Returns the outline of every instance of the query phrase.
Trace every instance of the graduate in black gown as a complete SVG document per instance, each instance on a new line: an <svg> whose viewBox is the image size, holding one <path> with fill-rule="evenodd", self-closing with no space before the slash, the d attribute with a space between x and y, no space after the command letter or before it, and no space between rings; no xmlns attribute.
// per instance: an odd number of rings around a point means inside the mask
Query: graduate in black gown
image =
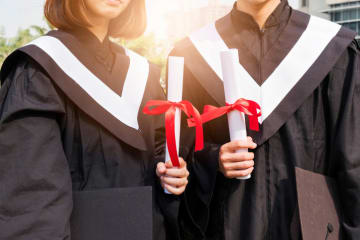
<svg viewBox="0 0 360 240"><path fill-rule="evenodd" d="M230 13L212 24L197 31L178 43L170 55L185 57L185 69L183 98L192 102L197 109L202 109L204 105L225 106L220 56L220 52L234 48L238 50L242 85L246 91L245 98L258 102L262 109L260 132L248 131L248 141L230 142L227 118L223 116L204 125L205 149L195 154L195 162L188 162L190 174L189 184L185 192L186 204L182 206L184 239L202 239L251 240L274 239L278 240L301 239L301 233L295 175L295 166L332 177L338 186L343 218L341 225L342 239L360 239L360 84L359 49L354 39L355 33L334 23L292 9L286 0L238 0ZM186 127L182 132L182 144L191 143L185 150L191 152L194 137L191 130L185 135ZM238 148L251 148L250 153L234 153ZM323 240L326 235L326 226L318 226L315 221L313 227L323 230ZM235 179L253 173L250 180Z"/></svg>
<svg viewBox="0 0 360 240"><path fill-rule="evenodd" d="M45 6L45 14L48 20L59 29L52 31L11 54L4 63L1 72L0 113L0 240L19 240L42 239L71 240L70 219L73 207L72 193L94 189L95 197L97 190L152 186L153 204L153 239L178 239L177 220L179 196L186 188L188 172L185 163L181 158L181 168L173 168L170 163L165 164L158 162L164 160L163 116L151 117L142 114L142 108L149 99L164 99L164 94L159 82L160 78L159 69L137 54L110 41L109 37L135 38L141 35L146 26L145 0L47 0ZM115 216L126 222L128 216ZM161 185L165 187L172 195L165 194ZM110 236L121 240L123 236ZM137 204L142 199L133 199ZM140 229L148 226L136 226ZM108 201L109 206L115 202Z"/></svg>

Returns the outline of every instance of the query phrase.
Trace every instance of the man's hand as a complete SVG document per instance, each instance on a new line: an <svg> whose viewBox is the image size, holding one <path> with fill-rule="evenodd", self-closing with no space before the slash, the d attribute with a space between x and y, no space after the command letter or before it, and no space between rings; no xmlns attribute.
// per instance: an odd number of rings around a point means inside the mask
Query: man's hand
<svg viewBox="0 0 360 240"><path fill-rule="evenodd" d="M222 172L225 177L230 178L235 178L248 176L254 169L254 153L250 152L241 152L237 153L236 151L243 148L254 149L258 146L253 142L251 137L248 137L247 140L241 141L233 141L228 143L221 146L219 156L219 168L220 172Z"/></svg>
<svg viewBox="0 0 360 240"><path fill-rule="evenodd" d="M188 179L189 174L186 163L182 158L179 158L180 166L181 167L173 167L171 161L165 162L167 163L159 162L157 165L156 173L158 177L159 177L161 182L161 186L168 191L173 194L178 195L182 194L185 190L188 183Z"/></svg>

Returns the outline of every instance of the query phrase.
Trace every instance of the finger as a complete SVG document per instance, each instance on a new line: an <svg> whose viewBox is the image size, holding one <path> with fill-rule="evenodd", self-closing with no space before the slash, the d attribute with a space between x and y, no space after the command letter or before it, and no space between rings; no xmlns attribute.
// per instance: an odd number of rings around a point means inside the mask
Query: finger
<svg viewBox="0 0 360 240"><path fill-rule="evenodd" d="M180 169L182 167L186 167L187 164L185 160L184 162L184 159L180 157L179 156Z"/></svg>
<svg viewBox="0 0 360 240"><path fill-rule="evenodd" d="M176 177L180 178L187 177L189 176L189 172L188 171L186 168L178 168L172 167L174 168L168 168L166 171L166 175L170 177Z"/></svg>
<svg viewBox="0 0 360 240"><path fill-rule="evenodd" d="M161 179L162 182L168 185L175 187L180 187L185 186L189 183L188 182L187 178L176 178L172 177L162 176Z"/></svg>
<svg viewBox="0 0 360 240"><path fill-rule="evenodd" d="M250 137L249 137L245 140L241 140L233 141L223 145L220 150L224 153L227 152L234 152L242 148L248 148L252 149L256 148L257 145L254 143Z"/></svg>
<svg viewBox="0 0 360 240"><path fill-rule="evenodd" d="M166 161L165 164L166 168L172 168L173 166L172 161Z"/></svg>
<svg viewBox="0 0 360 240"><path fill-rule="evenodd" d="M183 158L179 157L179 164L180 166L178 167L182 168L180 167L186 166L186 163ZM172 162L171 161L167 161L165 164L166 167L168 168L172 168L173 166Z"/></svg>
<svg viewBox="0 0 360 240"><path fill-rule="evenodd" d="M178 188L165 184L164 183L164 188L169 192L175 195L181 195L185 190L185 186Z"/></svg>
<svg viewBox="0 0 360 240"><path fill-rule="evenodd" d="M230 145L228 146L230 151L234 152L240 149L255 149L257 146L252 140L251 138L247 138L246 140L238 140L230 142Z"/></svg>
<svg viewBox="0 0 360 240"><path fill-rule="evenodd" d="M254 153L250 152L240 152L236 153L226 153L221 155L220 158L221 162L225 163L226 162L237 162L253 160L254 158Z"/></svg>
<svg viewBox="0 0 360 240"><path fill-rule="evenodd" d="M161 162L160 161L157 165L156 172L157 176L159 177L165 174L166 172L166 168L165 163Z"/></svg>
<svg viewBox="0 0 360 240"><path fill-rule="evenodd" d="M226 171L225 176L228 178L235 178L249 176L247 175L251 174L254 169L253 167L245 170L238 170L230 171Z"/></svg>
<svg viewBox="0 0 360 240"><path fill-rule="evenodd" d="M254 161L250 160L251 161L234 162L225 163L223 166L223 167L226 171L237 170L245 170L254 167Z"/></svg>

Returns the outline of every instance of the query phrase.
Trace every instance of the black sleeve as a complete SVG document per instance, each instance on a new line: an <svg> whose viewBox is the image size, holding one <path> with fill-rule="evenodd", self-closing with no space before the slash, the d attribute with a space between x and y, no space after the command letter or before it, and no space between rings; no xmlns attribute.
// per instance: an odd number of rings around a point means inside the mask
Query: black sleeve
<svg viewBox="0 0 360 240"><path fill-rule="evenodd" d="M217 144L212 135L217 132L210 129L212 127L208 124L204 124L204 150L197 152L194 151L195 141L195 128L187 128L186 119L182 118L180 149L181 154L187 162L190 174L189 179L189 183L185 192L181 206L180 219L182 236L186 239L196 239L203 238L206 231L209 219L209 210L212 196L215 189L216 180L218 172L218 163L219 151L221 144ZM183 90L183 99L189 101L202 113L204 105L210 104L215 105L216 103L211 99L185 64ZM169 54L172 56L181 56L181 52L176 49Z"/></svg>
<svg viewBox="0 0 360 240"><path fill-rule="evenodd" d="M31 239L46 240L70 240L69 218L72 210L72 196L70 172L61 141L61 133L58 121L64 114L64 108L61 100L50 79L44 74L36 63L23 56L24 61L13 68L3 81L3 85L0 92L0 221L0 240L27 240Z"/></svg>
<svg viewBox="0 0 360 240"><path fill-rule="evenodd" d="M360 126L360 54L354 43L342 57L330 75L330 81L328 91L328 96L330 117L329 118L332 128L330 161L332 166L332 171L336 177L340 192L340 199L343 210L343 231L346 239L351 240L360 239Z"/></svg>

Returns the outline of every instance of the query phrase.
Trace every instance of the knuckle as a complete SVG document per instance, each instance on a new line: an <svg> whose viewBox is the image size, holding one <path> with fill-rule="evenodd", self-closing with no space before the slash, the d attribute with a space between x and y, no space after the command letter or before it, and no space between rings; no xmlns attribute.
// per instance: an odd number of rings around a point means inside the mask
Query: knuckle
<svg viewBox="0 0 360 240"><path fill-rule="evenodd" d="M242 161L247 160L247 153L245 152L241 152L239 153L238 154L238 160Z"/></svg>
<svg viewBox="0 0 360 240"><path fill-rule="evenodd" d="M245 153L244 156L244 160L248 161L252 159L251 156L251 154L249 153Z"/></svg>
<svg viewBox="0 0 360 240"><path fill-rule="evenodd" d="M243 163L242 168L243 169L248 169L252 167L252 165L251 161L247 161Z"/></svg>
<svg viewBox="0 0 360 240"><path fill-rule="evenodd" d="M242 169L246 167L246 163L242 162L238 162L237 164L236 162L236 165L235 169Z"/></svg>
<svg viewBox="0 0 360 240"><path fill-rule="evenodd" d="M225 145L222 145L220 148L220 152L219 150L220 154L223 154L225 151L225 147L226 149Z"/></svg>
<svg viewBox="0 0 360 240"><path fill-rule="evenodd" d="M222 162L227 162L231 159L230 158L228 154L225 154L222 156L221 157Z"/></svg>
<svg viewBox="0 0 360 240"><path fill-rule="evenodd" d="M180 188L176 188L174 191L175 196L176 195L180 195L182 192Z"/></svg>
<svg viewBox="0 0 360 240"><path fill-rule="evenodd" d="M159 169L160 168L162 163L160 162L158 163L157 164L157 169Z"/></svg>
<svg viewBox="0 0 360 240"><path fill-rule="evenodd" d="M224 166L223 166L226 171L227 169L227 171L231 169L231 166L228 164L224 164Z"/></svg>
<svg viewBox="0 0 360 240"><path fill-rule="evenodd" d="M163 184L167 184L169 182L164 178L162 178L161 181Z"/></svg>
<svg viewBox="0 0 360 240"><path fill-rule="evenodd" d="M246 166L246 169L249 169L253 167L253 163L250 161L249 161Z"/></svg>
<svg viewBox="0 0 360 240"><path fill-rule="evenodd" d="M239 140L240 141L236 141L235 144L235 145L237 148L241 148L243 146L243 142Z"/></svg>
<svg viewBox="0 0 360 240"><path fill-rule="evenodd" d="M247 176L252 173L252 168L248 169L244 174L244 176Z"/></svg>

